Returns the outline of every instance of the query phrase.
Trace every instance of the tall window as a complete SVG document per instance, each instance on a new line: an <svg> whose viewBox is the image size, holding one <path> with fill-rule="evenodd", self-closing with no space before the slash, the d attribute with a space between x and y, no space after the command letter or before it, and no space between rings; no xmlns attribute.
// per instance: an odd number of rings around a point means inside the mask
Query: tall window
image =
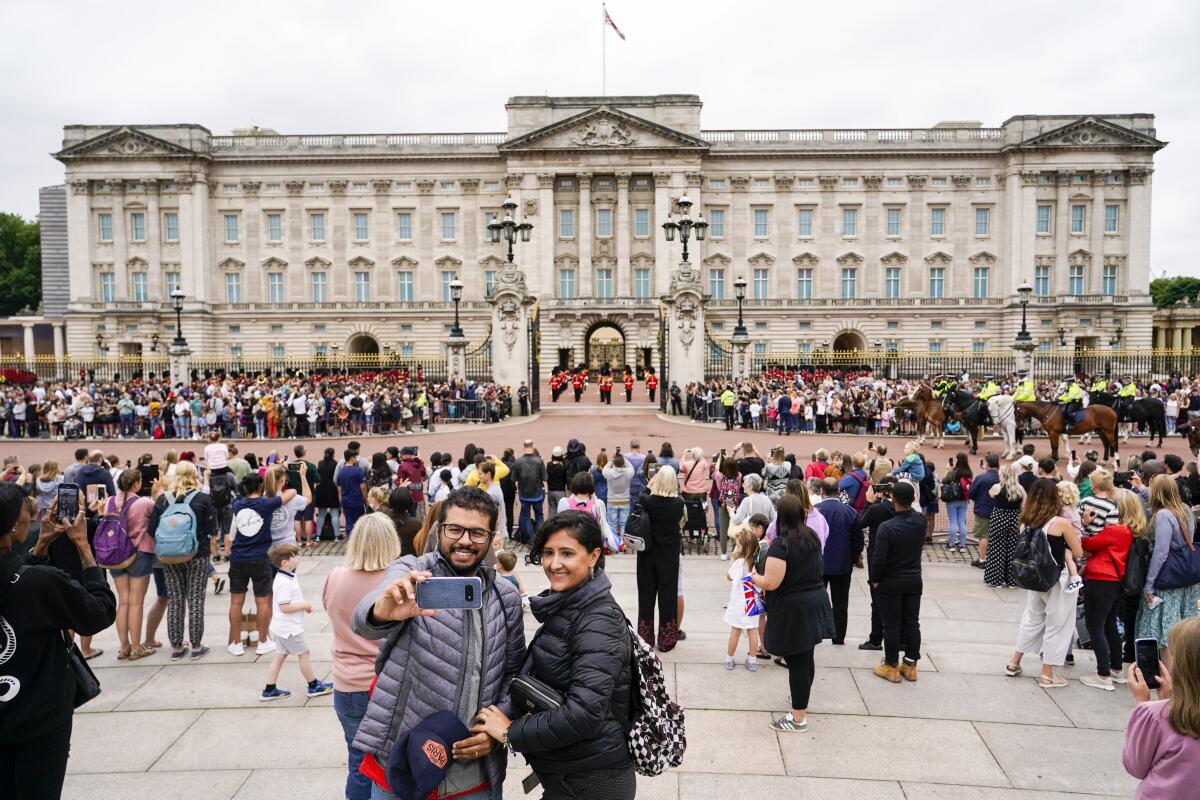
<svg viewBox="0 0 1200 800"><path fill-rule="evenodd" d="M412 302L414 297L414 293L413 272L405 270L397 272L397 299L401 302Z"/></svg>
<svg viewBox="0 0 1200 800"><path fill-rule="evenodd" d="M853 268L843 268L841 271L841 297L844 299L853 299L857 297L857 269Z"/></svg>
<svg viewBox="0 0 1200 800"><path fill-rule="evenodd" d="M559 209L559 234L560 238L573 238L575 235L575 209Z"/></svg>
<svg viewBox="0 0 1200 800"><path fill-rule="evenodd" d="M842 236L855 236L857 223L857 209L851 208L844 208L842 211Z"/></svg>
<svg viewBox="0 0 1200 800"><path fill-rule="evenodd" d="M310 276L311 294L312 302L317 303L323 303L327 302L328 275L324 272L313 272Z"/></svg>
<svg viewBox="0 0 1200 800"><path fill-rule="evenodd" d="M166 293L168 300L174 291L180 287L180 273L176 271L169 271L165 273Z"/></svg>
<svg viewBox="0 0 1200 800"><path fill-rule="evenodd" d="M271 213L266 216L267 222L267 238L269 242L282 242L282 215L278 213Z"/></svg>
<svg viewBox="0 0 1200 800"><path fill-rule="evenodd" d="M1035 266L1034 294L1038 296L1048 296L1050 285L1050 266Z"/></svg>
<svg viewBox="0 0 1200 800"><path fill-rule="evenodd" d="M945 236L945 225L946 209L942 208L930 208L930 236Z"/></svg>
<svg viewBox="0 0 1200 800"><path fill-rule="evenodd" d="M354 273L355 301L361 303L365 303L370 301L370 272L358 271Z"/></svg>
<svg viewBox="0 0 1200 800"><path fill-rule="evenodd" d="M902 209L898 208L888 208L886 222L886 236L901 236Z"/></svg>
<svg viewBox="0 0 1200 800"><path fill-rule="evenodd" d="M174 212L166 212L164 215L164 241L169 242L179 242L179 224L178 213Z"/></svg>
<svg viewBox="0 0 1200 800"><path fill-rule="evenodd" d="M943 267L930 267L929 294L930 298L935 299L940 299L944 297L944 292L945 270Z"/></svg>
<svg viewBox="0 0 1200 800"><path fill-rule="evenodd" d="M975 236L986 236L990 235L990 208L975 208Z"/></svg>
<svg viewBox="0 0 1200 800"><path fill-rule="evenodd" d="M239 241L238 218L237 214L224 214L225 243L235 243Z"/></svg>
<svg viewBox="0 0 1200 800"><path fill-rule="evenodd" d="M491 298L494 292L496 273L494 270L485 270L484 274L485 280L485 285L486 297Z"/></svg>
<svg viewBox="0 0 1200 800"><path fill-rule="evenodd" d="M101 300L104 302L113 302L115 299L115 275L111 272L103 272L100 274L101 284Z"/></svg>
<svg viewBox="0 0 1200 800"><path fill-rule="evenodd" d="M1117 265L1105 265L1103 268L1103 293L1107 295L1115 295L1117 291Z"/></svg>
<svg viewBox="0 0 1200 800"><path fill-rule="evenodd" d="M576 270L572 268L559 269L559 297L562 299L574 299L576 296Z"/></svg>
<svg viewBox="0 0 1200 800"><path fill-rule="evenodd" d="M597 269L595 273L595 297L602 299L609 299L613 297L613 270L606 268L601 269Z"/></svg>
<svg viewBox="0 0 1200 800"><path fill-rule="evenodd" d="M649 237L650 232L650 217L648 208L636 208L634 211L634 236L641 238Z"/></svg>
<svg viewBox="0 0 1200 800"><path fill-rule="evenodd" d="M813 209L800 209L798 212L798 236L803 237L809 237L813 235Z"/></svg>
<svg viewBox="0 0 1200 800"><path fill-rule="evenodd" d="M148 275L144 272L136 272L132 274L133 280L133 299L137 302L144 302L148 301Z"/></svg>
<svg viewBox="0 0 1200 800"><path fill-rule="evenodd" d="M885 270L885 280L884 285L886 298L899 298L901 294L901 268L890 267Z"/></svg>
<svg viewBox="0 0 1200 800"><path fill-rule="evenodd" d="M272 272L268 274L268 298L271 303L283 303L285 298L284 274L277 272Z"/></svg>
<svg viewBox="0 0 1200 800"><path fill-rule="evenodd" d="M1119 233L1119 206L1115 204L1107 204L1105 207L1105 212L1104 233Z"/></svg>
<svg viewBox="0 0 1200 800"><path fill-rule="evenodd" d="M811 300L813 296L813 270L810 268L797 269L796 297L800 300Z"/></svg>
<svg viewBox="0 0 1200 800"><path fill-rule="evenodd" d="M485 211L483 214L483 224L482 233L484 241L487 241L491 234L488 226L493 222L499 220L499 212Z"/></svg>
<svg viewBox="0 0 1200 800"><path fill-rule="evenodd" d="M612 237L612 210L607 208L600 208L596 210L596 236L601 237Z"/></svg>
<svg viewBox="0 0 1200 800"><path fill-rule="evenodd" d="M366 212L355 212L353 216L354 224L354 238L358 241L366 241L369 237L369 214Z"/></svg>
<svg viewBox="0 0 1200 800"><path fill-rule="evenodd" d="M1083 265L1071 265L1069 269L1068 293L1071 295L1082 295L1084 292L1084 285L1085 277Z"/></svg>
<svg viewBox="0 0 1200 800"><path fill-rule="evenodd" d="M450 283L457 279L457 275L456 271L444 271L441 273L442 299L445 303L452 301L452 296Z"/></svg>
<svg viewBox="0 0 1200 800"><path fill-rule="evenodd" d="M98 216L98 237L101 242L111 242L113 238L112 216L111 213L100 213Z"/></svg>
<svg viewBox="0 0 1200 800"><path fill-rule="evenodd" d="M976 267L973 272L973 296L977 298L984 298L988 296L988 289L989 269L986 267Z"/></svg>
<svg viewBox="0 0 1200 800"><path fill-rule="evenodd" d="M281 343L272 344L272 357L279 358L285 357L286 351L285 345Z"/></svg>
<svg viewBox="0 0 1200 800"><path fill-rule="evenodd" d="M453 212L441 212L440 216L441 222L441 239L445 241L450 241L456 239L456 214Z"/></svg>
<svg viewBox="0 0 1200 800"><path fill-rule="evenodd" d="M710 236L718 238L725 236L725 209L710 209L709 214L709 228L708 232Z"/></svg>
<svg viewBox="0 0 1200 800"><path fill-rule="evenodd" d="M634 297L637 299L649 299L651 294L651 276L649 268L639 268L634 270L633 276L634 280Z"/></svg>
<svg viewBox="0 0 1200 800"><path fill-rule="evenodd" d="M753 299L766 299L769 294L769 269L761 268L753 270Z"/></svg>
<svg viewBox="0 0 1200 800"><path fill-rule="evenodd" d="M397 239L405 241L412 240L413 236L412 229L412 212L398 212L396 216L397 224Z"/></svg>
<svg viewBox="0 0 1200 800"><path fill-rule="evenodd" d="M1050 205L1038 205L1036 215L1036 233L1044 235L1049 235L1052 231L1051 222L1052 218Z"/></svg>
<svg viewBox="0 0 1200 800"><path fill-rule="evenodd" d="M145 214L139 212L130 214L132 241L138 242L142 242L146 240L145 219Z"/></svg>
<svg viewBox="0 0 1200 800"><path fill-rule="evenodd" d="M310 236L311 240L317 242L325 240L325 214L322 212L315 212L310 214Z"/></svg>
<svg viewBox="0 0 1200 800"><path fill-rule="evenodd" d="M1071 205L1071 233L1076 234L1081 234L1086 232L1086 206L1079 204Z"/></svg>
<svg viewBox="0 0 1200 800"><path fill-rule="evenodd" d="M229 356L232 358L241 358L243 355L243 349L241 345L230 345L228 349L229 349Z"/></svg>
<svg viewBox="0 0 1200 800"><path fill-rule="evenodd" d="M241 275L236 273L230 273L225 275L226 303L241 303Z"/></svg>
<svg viewBox="0 0 1200 800"><path fill-rule="evenodd" d="M754 229L754 237L767 237L769 234L769 209L753 209Z"/></svg>
<svg viewBox="0 0 1200 800"><path fill-rule="evenodd" d="M709 274L709 294L713 300L722 300L725 296L725 269L710 269Z"/></svg>

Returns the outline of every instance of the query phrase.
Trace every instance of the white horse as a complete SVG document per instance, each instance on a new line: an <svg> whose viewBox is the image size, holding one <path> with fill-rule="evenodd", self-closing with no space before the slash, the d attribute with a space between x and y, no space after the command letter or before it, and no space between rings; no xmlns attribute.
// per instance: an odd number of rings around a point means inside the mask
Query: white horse
<svg viewBox="0 0 1200 800"><path fill-rule="evenodd" d="M989 413L993 423L1000 431L1004 444L1003 459L1015 458L1018 454L1016 435L1015 405L1011 395L997 394L987 400Z"/></svg>

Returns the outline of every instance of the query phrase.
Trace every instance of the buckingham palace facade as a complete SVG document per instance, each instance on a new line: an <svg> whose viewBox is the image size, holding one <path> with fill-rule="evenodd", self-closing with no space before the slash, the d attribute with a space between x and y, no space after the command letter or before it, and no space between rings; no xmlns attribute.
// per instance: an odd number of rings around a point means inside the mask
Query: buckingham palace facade
<svg viewBox="0 0 1200 800"><path fill-rule="evenodd" d="M449 284L463 281L462 326L473 341L488 336L490 285L507 257L507 243L490 241L486 227L511 196L518 218L534 225L529 242L517 242L513 253L538 304L542 364L578 363L592 346L609 357L623 347L627 363L655 363L660 301L681 258L679 242L667 242L661 226L685 193L709 224L705 240L690 242L690 262L701 276L708 338L728 337L736 322L735 278L746 280L745 317L755 354L857 349L991 349L1011 343L1022 321L1017 286L1029 283L1028 326L1039 347L1080 346L1103 346L1118 327L1128 347L1150 347L1152 305L1148 293L1153 155L1160 148L1151 114L1014 116L994 129L969 121L916 129L704 129L697 95L513 98L507 102L508 130L482 133L294 135L256 128L218 136L198 124L71 126L56 157L65 165L67 254L60 281L66 281L65 345L73 353L139 353L174 334L173 289L184 291L183 332L195 352L248 356L391 352L416 356L441 354L453 316Z"/></svg>

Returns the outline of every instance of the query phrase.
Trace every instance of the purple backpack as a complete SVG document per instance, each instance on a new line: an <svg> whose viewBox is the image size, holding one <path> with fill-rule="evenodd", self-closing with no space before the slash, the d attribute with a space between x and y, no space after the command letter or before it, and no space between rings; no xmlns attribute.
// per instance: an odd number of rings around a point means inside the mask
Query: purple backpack
<svg viewBox="0 0 1200 800"><path fill-rule="evenodd" d="M136 558L137 550L129 536L125 517L128 506L137 500L136 496L128 499L118 513L115 507L115 497L109 497L107 508L98 525L93 542L97 565L107 569L127 569Z"/></svg>

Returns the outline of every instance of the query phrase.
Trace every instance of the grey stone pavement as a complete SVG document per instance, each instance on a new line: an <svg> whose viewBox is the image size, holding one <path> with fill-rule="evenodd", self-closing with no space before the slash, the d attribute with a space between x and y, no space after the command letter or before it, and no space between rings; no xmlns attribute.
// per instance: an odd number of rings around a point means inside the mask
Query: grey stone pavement
<svg viewBox="0 0 1200 800"><path fill-rule="evenodd" d="M1091 653L1078 650L1067 689L1042 690L1032 677L1006 678L1002 670L1012 649L1024 593L983 586L981 572L961 562L927 561L922 616L924 646L918 683L893 685L872 676L880 654L855 649L869 628L869 603L862 571L855 571L847 647L819 646L808 733L776 734L766 723L788 707L786 670L764 663L755 675L740 667L727 673L722 665L728 630L721 618L728 594L724 563L712 556L687 556L685 570L687 640L663 657L670 692L687 710L688 749L681 768L654 779L639 778L638 797L672 799L784 796L799 799L1020 800L1131 796L1136 784L1121 767L1122 732L1132 704L1126 690L1105 693L1082 686L1076 679L1092 670ZM345 766L344 741L329 697L307 700L295 661L286 663L279 684L295 693L288 701L258 703L268 664L250 653L238 659L225 652L228 600L208 590L205 641L214 649L202 662L170 664L165 651L131 664L115 661L115 632L95 637L106 653L93 662L103 687L102 695L77 713L65 798L187 797L191 800L341 798ZM307 556L300 570L303 589L319 609L305 620L317 674L329 676L331 635L319 598L323 580L340 556ZM636 608L633 558L620 556L608 562L619 600L632 618ZM529 771L516 756L503 793L510 798L524 797L519 782ZM539 569L522 567L527 586L534 592L547 585ZM1035 653L1025 659L1027 677L1040 670ZM537 627L526 614L527 636Z"/></svg>

